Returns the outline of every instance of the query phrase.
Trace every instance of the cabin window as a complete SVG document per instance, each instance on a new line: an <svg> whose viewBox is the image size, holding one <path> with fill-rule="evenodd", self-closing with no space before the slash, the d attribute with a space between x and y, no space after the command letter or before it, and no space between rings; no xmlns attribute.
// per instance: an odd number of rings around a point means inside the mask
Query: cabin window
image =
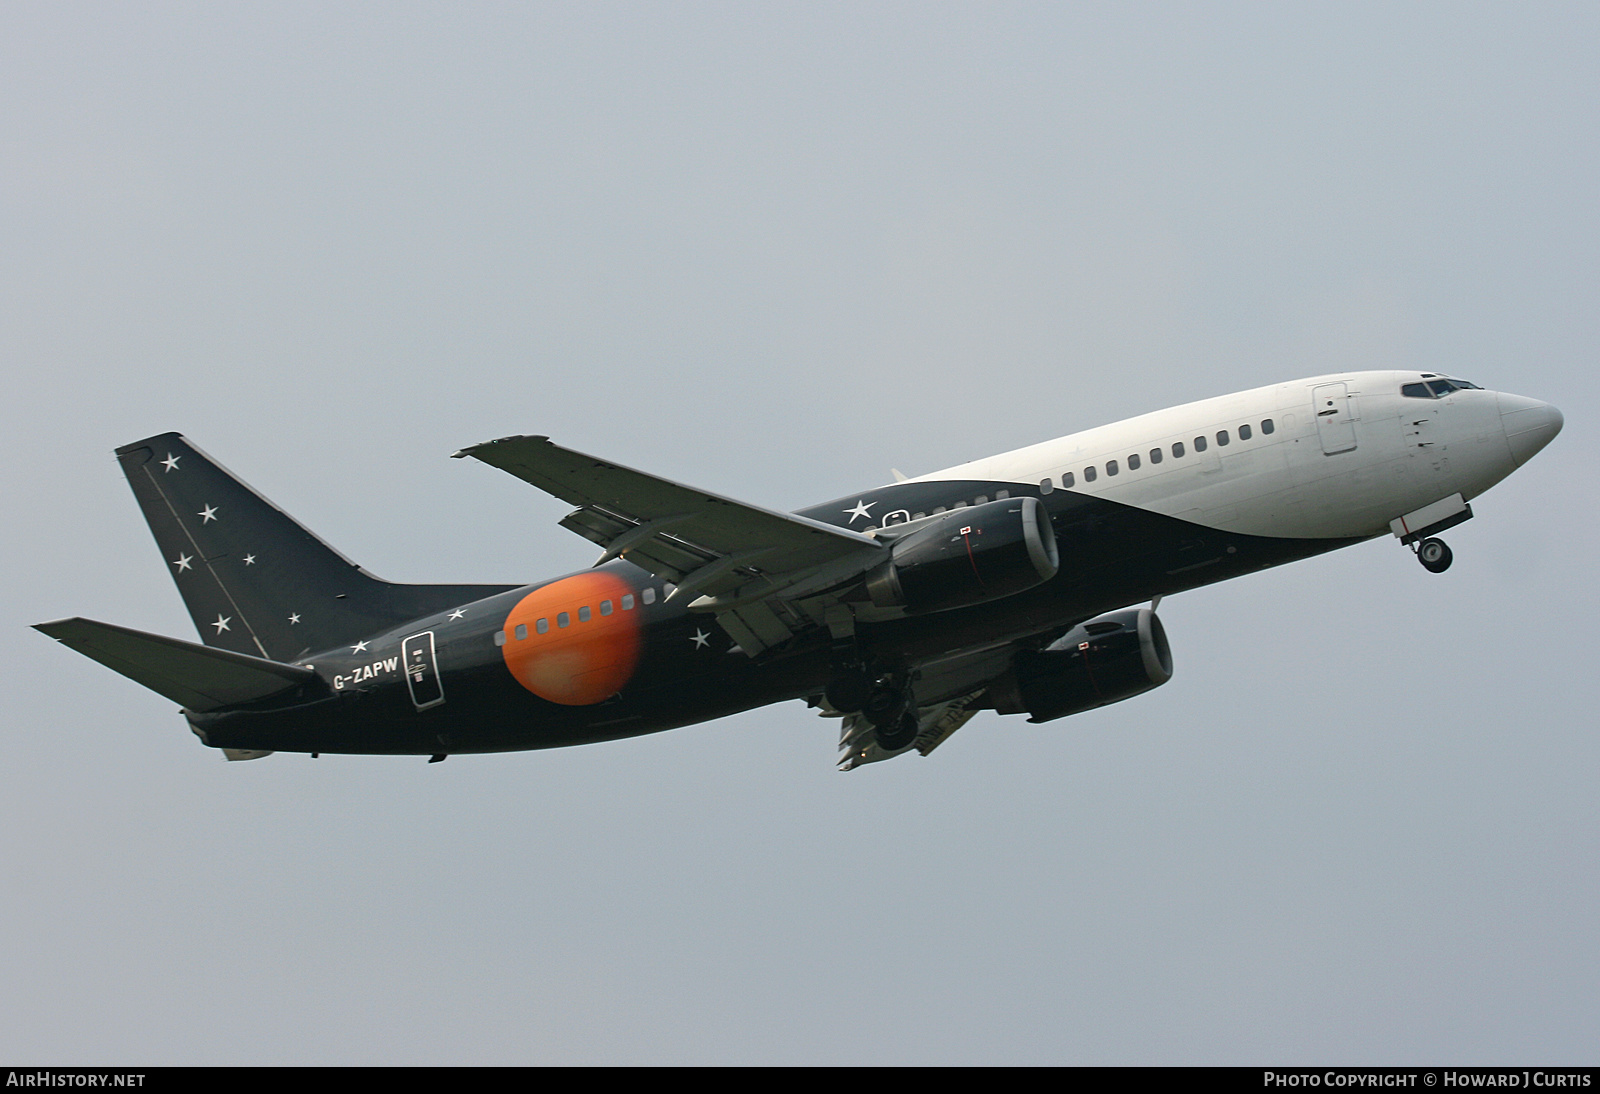
<svg viewBox="0 0 1600 1094"><path fill-rule="evenodd" d="M656 589L652 586L645 588L642 592L642 600L645 605L649 605L654 603L656 599Z"/></svg>
<svg viewBox="0 0 1600 1094"><path fill-rule="evenodd" d="M1217 442L1219 446L1227 446L1230 442L1228 430L1219 430L1216 435Z"/></svg>
<svg viewBox="0 0 1600 1094"><path fill-rule="evenodd" d="M1275 425L1271 418L1262 420L1260 424L1263 434L1269 435L1275 432Z"/></svg>
<svg viewBox="0 0 1600 1094"><path fill-rule="evenodd" d="M1009 498L1010 496L1009 490L1006 489L998 490L995 496L997 500L1004 500Z"/></svg>
<svg viewBox="0 0 1600 1094"><path fill-rule="evenodd" d="M1130 471L1137 470L1141 465L1141 457L1137 454L1130 454L1127 458L1127 466Z"/></svg>
<svg viewBox="0 0 1600 1094"><path fill-rule="evenodd" d="M1243 441L1251 439L1252 435L1252 427L1248 424L1242 424L1238 429L1239 438Z"/></svg>
<svg viewBox="0 0 1600 1094"><path fill-rule="evenodd" d="M1194 448L1197 453L1206 451L1207 447L1207 439L1202 435L1194 438L1193 443Z"/></svg>
<svg viewBox="0 0 1600 1094"><path fill-rule="evenodd" d="M974 505L982 505L987 503L988 499L987 495L980 495L975 498Z"/></svg>
<svg viewBox="0 0 1600 1094"><path fill-rule="evenodd" d="M527 624L518 624L515 628L515 636L518 641L525 640L528 636Z"/></svg>
<svg viewBox="0 0 1600 1094"><path fill-rule="evenodd" d="M1053 492L1054 488L1053 479L1047 478L1040 480L1039 486L1041 494L1049 494Z"/></svg>
<svg viewBox="0 0 1600 1094"><path fill-rule="evenodd" d="M557 614L557 626L564 629L570 625L570 615L566 612L562 612Z"/></svg>
<svg viewBox="0 0 1600 1094"><path fill-rule="evenodd" d="M1094 482L1097 477L1097 470L1095 466L1091 465L1084 468L1083 475L1086 482Z"/></svg>
<svg viewBox="0 0 1600 1094"><path fill-rule="evenodd" d="M917 512L912 515L912 521L924 519L923 518L927 515L923 512Z"/></svg>
<svg viewBox="0 0 1600 1094"><path fill-rule="evenodd" d="M1158 464L1162 462L1164 454L1160 448L1153 448L1149 453L1150 461L1154 464Z"/></svg>
<svg viewBox="0 0 1600 1094"><path fill-rule="evenodd" d="M493 637L494 643L497 647L504 645L507 639L506 633L503 629L495 631Z"/></svg>
<svg viewBox="0 0 1600 1094"><path fill-rule="evenodd" d="M1185 446L1183 442L1174 442L1172 446L1172 453L1175 458L1182 458L1185 454Z"/></svg>
<svg viewBox="0 0 1600 1094"><path fill-rule="evenodd" d="M967 507L971 504L965 500L958 500L953 504L953 508L962 508Z"/></svg>
<svg viewBox="0 0 1600 1094"><path fill-rule="evenodd" d="M634 597L632 593L624 595L621 599L622 610L626 611L633 610L634 606Z"/></svg>
<svg viewBox="0 0 1600 1094"><path fill-rule="evenodd" d="M1075 484L1075 475L1071 472L1067 472L1062 475L1062 485L1064 489L1071 489Z"/></svg>
<svg viewBox="0 0 1600 1094"><path fill-rule="evenodd" d="M600 614L603 616L608 616L612 614L613 610L613 604L611 600L607 599L601 602L600 606Z"/></svg>
<svg viewBox="0 0 1600 1094"><path fill-rule="evenodd" d="M677 587L674 583L670 582L663 583L663 593L665 597L670 598Z"/></svg>
<svg viewBox="0 0 1600 1094"><path fill-rule="evenodd" d="M541 618L536 621L535 631L539 634L544 634L548 632L549 628L549 618Z"/></svg>
<svg viewBox="0 0 1600 1094"><path fill-rule="evenodd" d="M1119 473L1118 461L1114 460L1109 460L1106 465L1106 468L1108 476L1115 476Z"/></svg>
<svg viewBox="0 0 1600 1094"><path fill-rule="evenodd" d="M578 611L578 618L580 622L588 622L591 618L591 607L586 605L580 607Z"/></svg>

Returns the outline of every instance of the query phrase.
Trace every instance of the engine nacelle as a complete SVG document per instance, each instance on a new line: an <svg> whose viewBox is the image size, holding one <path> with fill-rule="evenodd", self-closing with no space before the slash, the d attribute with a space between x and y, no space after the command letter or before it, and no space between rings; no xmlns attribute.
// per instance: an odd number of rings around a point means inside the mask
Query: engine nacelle
<svg viewBox="0 0 1600 1094"><path fill-rule="evenodd" d="M880 607L901 607L913 612L936 611L980 603L1025 591L1053 578L1059 569L1059 554L1048 514L1036 497L1007 498L950 512L893 544L890 557L867 574L866 587L873 603Z"/></svg>
<svg viewBox="0 0 1600 1094"><path fill-rule="evenodd" d="M1042 651L1022 651L1016 656L1012 668L990 688L994 708L1001 713L1028 713L1030 722L1041 723L1130 698L1167 682L1173 673L1170 649L1161 621L1150 608L1116 611L1080 625Z"/></svg>

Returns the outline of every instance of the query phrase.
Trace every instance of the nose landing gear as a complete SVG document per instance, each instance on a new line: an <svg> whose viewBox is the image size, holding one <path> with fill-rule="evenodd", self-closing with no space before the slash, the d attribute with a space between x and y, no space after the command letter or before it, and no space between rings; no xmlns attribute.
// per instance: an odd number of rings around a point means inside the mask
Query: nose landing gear
<svg viewBox="0 0 1600 1094"><path fill-rule="evenodd" d="M1459 492L1390 521L1390 529L1403 545L1411 546L1423 567L1433 573L1442 573L1450 567L1454 557L1451 550L1437 535L1471 518L1473 514L1471 507Z"/></svg>
<svg viewBox="0 0 1600 1094"><path fill-rule="evenodd" d="M1417 544L1415 550L1418 559L1422 566L1432 573L1442 573L1450 567L1453 561L1453 553L1446 543L1438 538L1430 537Z"/></svg>

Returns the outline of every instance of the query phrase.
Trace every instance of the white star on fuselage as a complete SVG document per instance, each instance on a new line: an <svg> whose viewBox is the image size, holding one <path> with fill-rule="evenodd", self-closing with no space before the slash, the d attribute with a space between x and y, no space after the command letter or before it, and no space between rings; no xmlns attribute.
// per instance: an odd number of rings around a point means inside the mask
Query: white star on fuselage
<svg viewBox="0 0 1600 1094"><path fill-rule="evenodd" d="M291 613L287 620L293 625L298 624L301 618L298 613Z"/></svg>
<svg viewBox="0 0 1600 1094"><path fill-rule="evenodd" d="M362 652L366 650L368 645L368 640L361 640L352 647L352 652Z"/></svg>
<svg viewBox="0 0 1600 1094"><path fill-rule="evenodd" d="M172 562L180 572L191 569L192 556L185 555L180 553L180 557Z"/></svg>
<svg viewBox="0 0 1600 1094"><path fill-rule="evenodd" d="M218 619L209 625L216 626L218 635L224 631L231 630L229 624L231 621L231 617L224 617L219 613Z"/></svg>
<svg viewBox="0 0 1600 1094"><path fill-rule="evenodd" d="M208 504L206 504L201 512L195 514L202 517L202 523L208 523L216 518L216 508Z"/></svg>
<svg viewBox="0 0 1600 1094"><path fill-rule="evenodd" d="M869 518L868 510L877 503L866 503L862 500L858 499L855 507L842 511L850 515L850 524L858 517Z"/></svg>
<svg viewBox="0 0 1600 1094"><path fill-rule="evenodd" d="M246 566L254 565L255 561L255 557L252 553L251 555L244 556L243 561Z"/></svg>
<svg viewBox="0 0 1600 1094"><path fill-rule="evenodd" d="M165 472L169 473L173 470L177 469L179 461L182 458L169 453L165 460L160 461L165 468Z"/></svg>
<svg viewBox="0 0 1600 1094"><path fill-rule="evenodd" d="M697 629L691 640L697 649L709 646L709 633Z"/></svg>
<svg viewBox="0 0 1600 1094"><path fill-rule="evenodd" d="M448 616L449 620L455 620L464 617L464 610L457 608Z"/></svg>

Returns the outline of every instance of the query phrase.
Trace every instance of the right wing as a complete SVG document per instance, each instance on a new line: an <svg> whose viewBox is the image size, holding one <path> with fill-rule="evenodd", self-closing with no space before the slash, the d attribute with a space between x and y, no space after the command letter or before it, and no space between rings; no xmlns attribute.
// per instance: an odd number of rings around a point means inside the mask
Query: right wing
<svg viewBox="0 0 1600 1094"><path fill-rule="evenodd" d="M829 592L853 580L884 557L888 548L873 537L796 515L764 509L560 447L543 436L517 436L474 445L455 454L477 458L579 507L559 523L605 548L597 565L620 556L677 586L670 598L716 614L718 621L749 657L788 639L799 628L824 623Z"/></svg>

